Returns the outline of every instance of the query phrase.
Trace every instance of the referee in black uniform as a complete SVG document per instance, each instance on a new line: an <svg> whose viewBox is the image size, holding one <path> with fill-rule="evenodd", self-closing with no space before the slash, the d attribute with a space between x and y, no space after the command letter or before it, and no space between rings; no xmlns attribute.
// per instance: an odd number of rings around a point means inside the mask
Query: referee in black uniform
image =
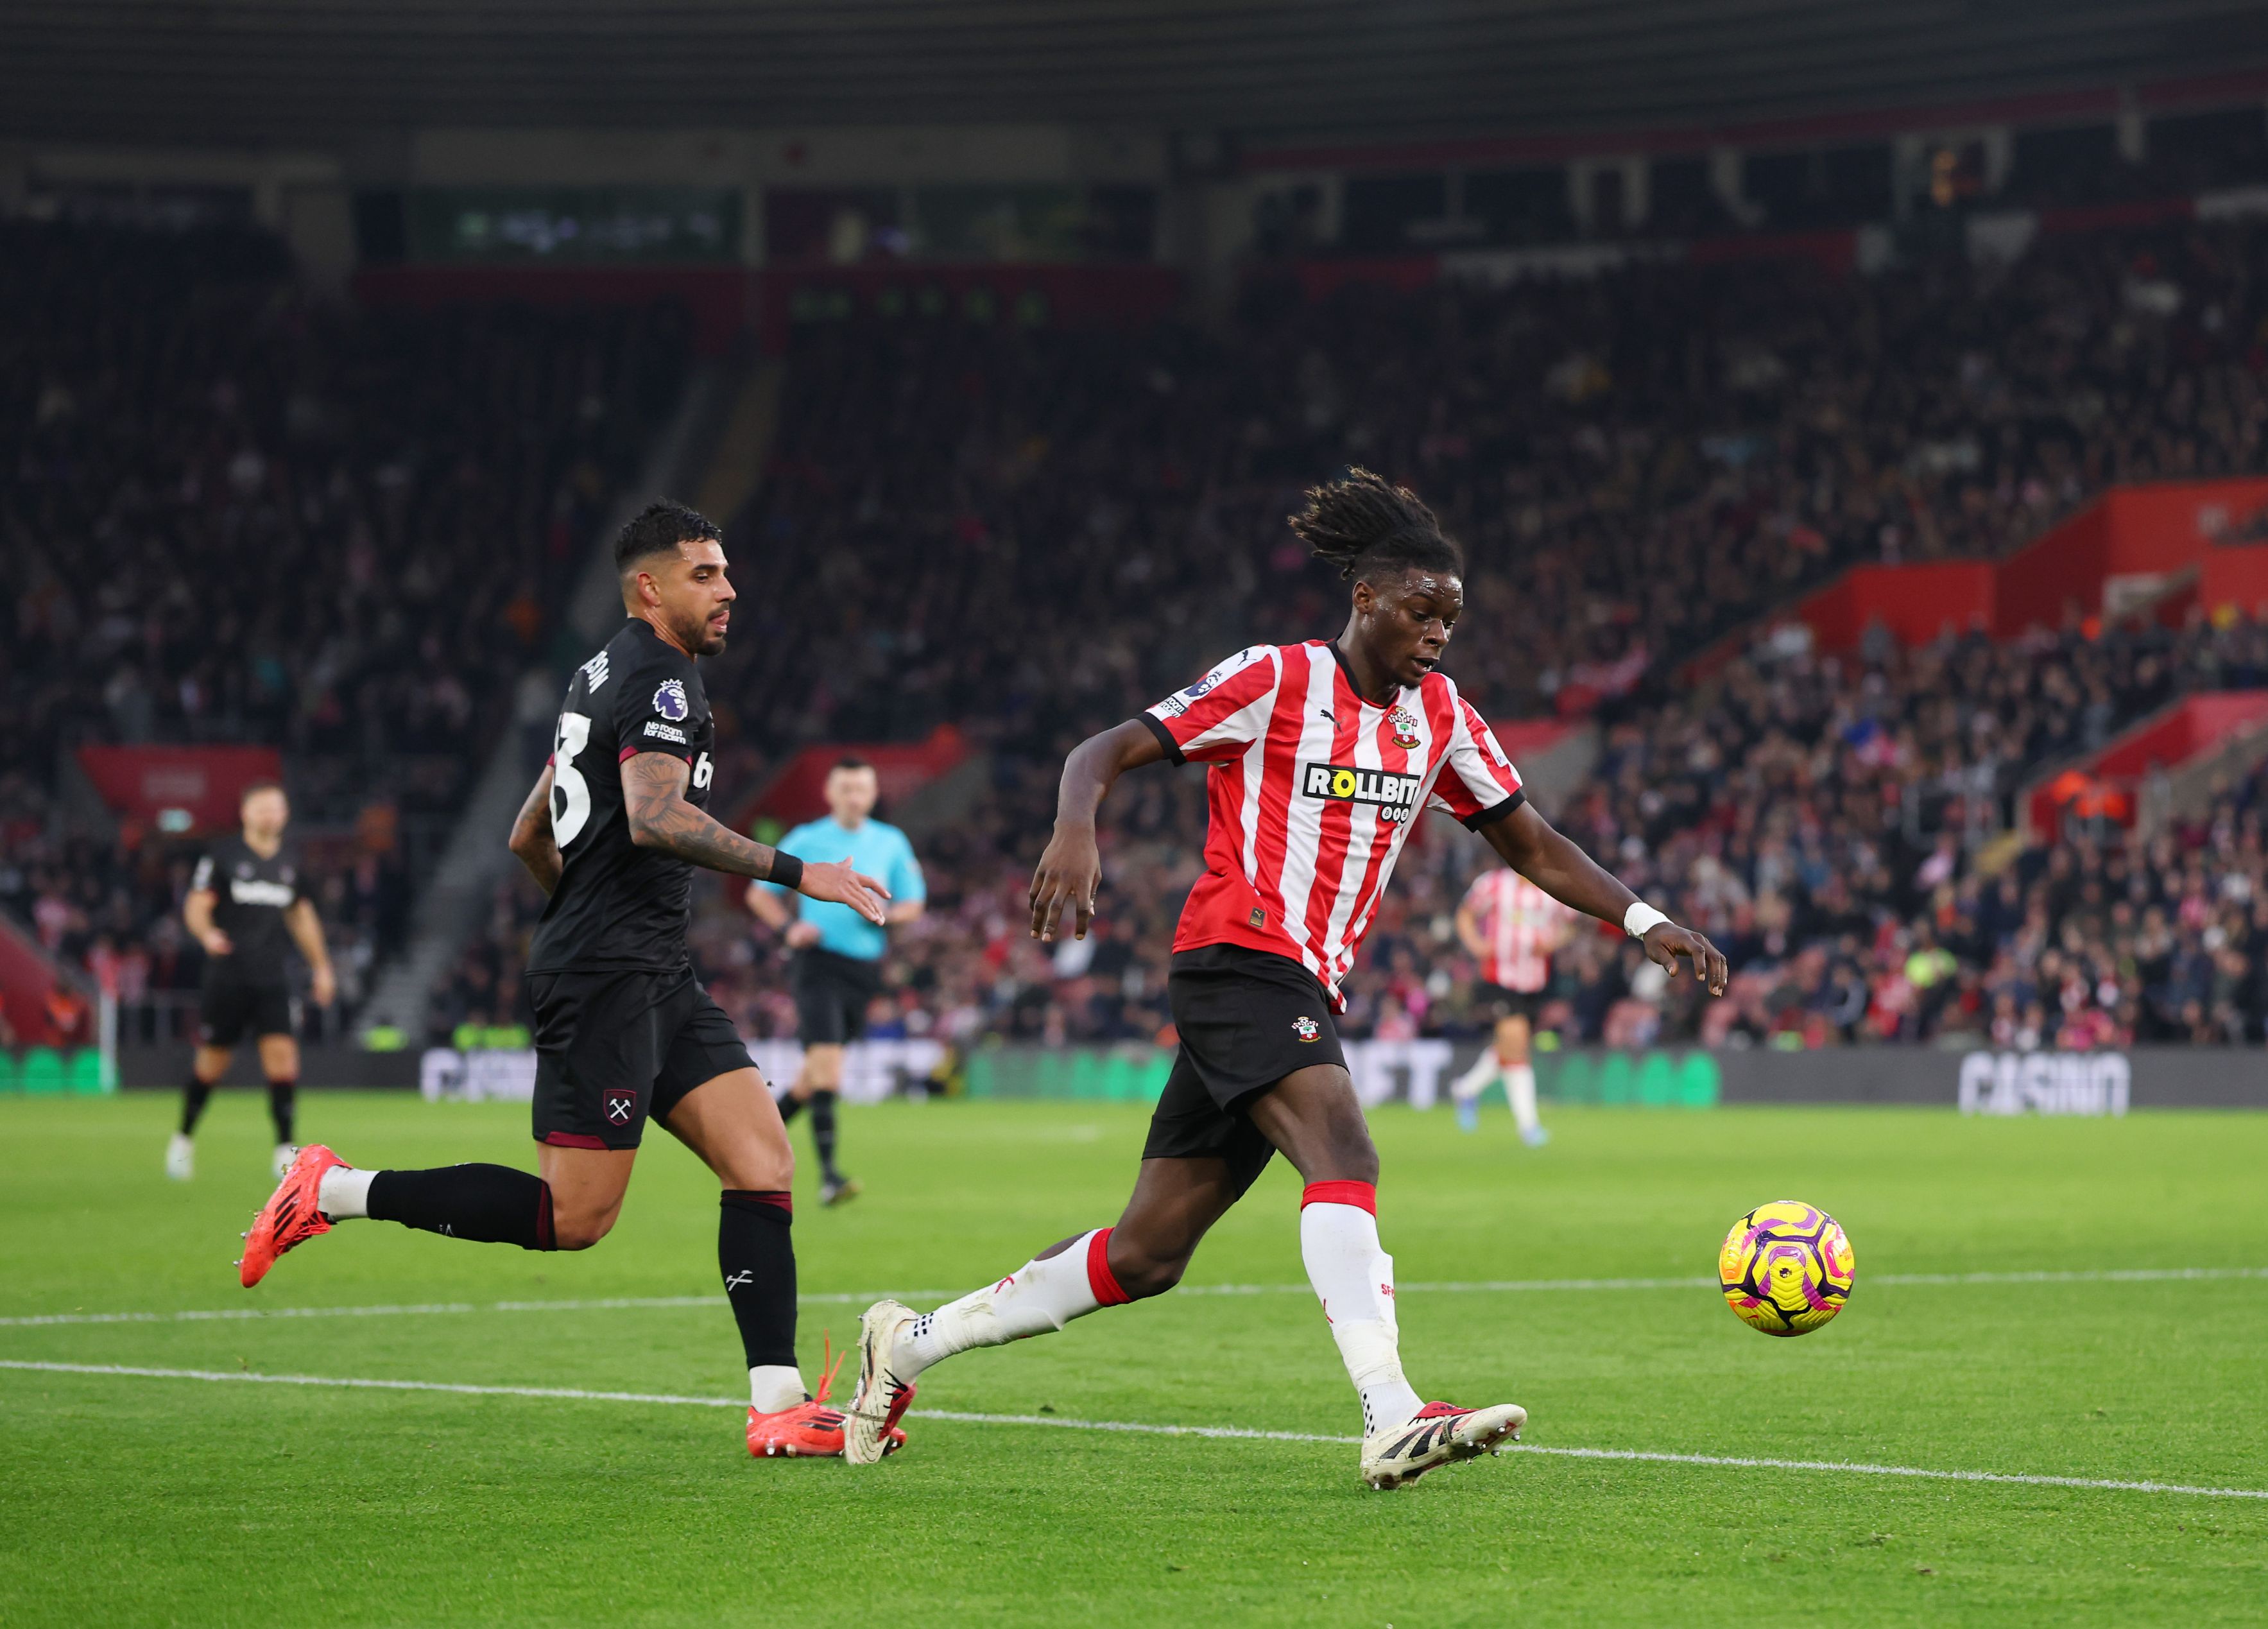
<svg viewBox="0 0 2268 1629"><path fill-rule="evenodd" d="M335 999L335 975L314 905L304 891L298 859L283 843L290 812L284 789L271 781L247 786L240 799L241 835L218 841L197 865L183 908L184 923L207 952L196 1048L180 1128L168 1146L166 1174L179 1181L193 1175L193 1132L212 1091L246 1033L254 1036L268 1087L276 1139L274 1167L280 1178L294 1154L293 1115L299 1058L285 976L286 943L295 943L311 969L313 999L326 1006Z"/></svg>

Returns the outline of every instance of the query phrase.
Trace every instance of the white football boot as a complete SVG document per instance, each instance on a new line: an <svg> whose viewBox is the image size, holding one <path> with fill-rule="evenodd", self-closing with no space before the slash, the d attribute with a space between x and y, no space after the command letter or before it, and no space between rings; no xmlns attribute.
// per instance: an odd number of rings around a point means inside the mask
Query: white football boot
<svg viewBox="0 0 2268 1629"><path fill-rule="evenodd" d="M896 1375L891 1363L901 1332L920 1315L894 1298L875 1302L862 1316L857 1384L843 1419L843 1457L849 1464L876 1464L889 1450L889 1437L915 1396L915 1384Z"/></svg>
<svg viewBox="0 0 2268 1629"><path fill-rule="evenodd" d="M166 1157L166 1174L171 1180L186 1182L192 1179L194 1175L194 1142L189 1136L177 1132L170 1139Z"/></svg>
<svg viewBox="0 0 2268 1629"><path fill-rule="evenodd" d="M1526 1410L1513 1404L1469 1410L1435 1401L1425 1404L1410 1419L1368 1434L1362 1446L1360 1469L1363 1480L1374 1489L1387 1491L1403 1487L1435 1467L1498 1452L1500 1443L1515 1440L1527 1418Z"/></svg>

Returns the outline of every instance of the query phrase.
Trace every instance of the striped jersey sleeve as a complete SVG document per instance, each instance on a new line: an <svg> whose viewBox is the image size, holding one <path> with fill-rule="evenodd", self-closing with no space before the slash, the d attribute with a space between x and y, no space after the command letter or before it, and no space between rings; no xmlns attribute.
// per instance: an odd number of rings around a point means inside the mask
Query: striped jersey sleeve
<svg viewBox="0 0 2268 1629"><path fill-rule="evenodd" d="M1265 732L1272 710L1282 663L1277 646L1256 645L1240 652L1214 667L1198 681L1149 708L1140 716L1174 761L1207 763L1236 757Z"/></svg>
<svg viewBox="0 0 2268 1629"><path fill-rule="evenodd" d="M1525 799L1519 773L1488 726L1469 703L1458 696L1453 697L1450 741L1434 790L1435 803L1475 830L1512 814Z"/></svg>

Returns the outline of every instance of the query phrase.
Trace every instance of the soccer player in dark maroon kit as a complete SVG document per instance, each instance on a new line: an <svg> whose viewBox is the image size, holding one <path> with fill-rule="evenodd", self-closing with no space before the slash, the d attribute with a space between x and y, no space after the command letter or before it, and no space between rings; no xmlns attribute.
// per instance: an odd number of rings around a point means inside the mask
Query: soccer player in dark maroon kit
<svg viewBox="0 0 2268 1629"><path fill-rule="evenodd" d="M690 509L657 502L628 524L615 546L627 623L572 678L556 727L554 752L516 821L510 845L550 897L533 940L528 972L538 1057L533 1116L541 1174L482 1163L415 1171L354 1169L320 1145L305 1148L248 1235L240 1278L250 1288L283 1253L347 1218L373 1218L459 1238L545 1249L588 1248L605 1236L619 1213L646 1120L656 1119L711 1167L721 1183L718 1268L742 1338L752 1390L747 1442L753 1455L826 1456L842 1451L842 1415L806 1393L795 1360L796 1274L791 1235L792 1157L782 1118L733 1025L694 977L686 941L693 866L773 882L882 921L881 885L841 864L805 864L729 830L705 812L713 771L713 720L696 659L723 650L734 598L718 528Z"/></svg>

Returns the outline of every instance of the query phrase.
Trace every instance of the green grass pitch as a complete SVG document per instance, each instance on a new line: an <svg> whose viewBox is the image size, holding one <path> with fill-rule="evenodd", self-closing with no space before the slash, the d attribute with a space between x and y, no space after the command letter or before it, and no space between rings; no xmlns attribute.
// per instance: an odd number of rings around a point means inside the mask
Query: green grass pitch
<svg viewBox="0 0 2268 1629"><path fill-rule="evenodd" d="M1198 1255L1187 1291L933 1370L917 1408L1048 1419L1031 1425L914 1417L909 1450L877 1469L747 1459L737 1411L684 1403L319 1387L0 1367L0 1625L961 1624L2258 1623L2268 1592L2268 1499L1524 1452L1444 1471L1395 1495L1361 1487L1350 1444L1058 1429L1065 1421L1176 1424L1343 1436L1359 1428L1355 1403L1314 1299L1300 1286L1295 1179L1279 1162ZM2268 1117L2161 1113L2117 1121L1981 1120L1897 1110L1559 1111L1548 1149L1524 1151L1498 1107L1478 1136L1460 1136L1447 1112L1381 1111L1382 1235L1397 1262L1406 1365L1424 1396L1526 1404L1535 1445L2268 1491ZM0 1360L557 1389L696 1399L745 1397L737 1340L715 1283L713 1183L666 1134L650 1138L621 1225L595 1251L545 1257L353 1222L295 1252L253 1294L233 1283L239 1231L268 1189L263 1106L229 1093L207 1117L193 1183L159 1175L171 1099L0 1100ZM962 1290L1117 1213L1142 1137L1138 1109L1074 1104L896 1104L844 1114L845 1159L868 1193L843 1210L798 1209L805 1374L815 1382L822 1330L843 1338L872 1290ZM1859 1274L1850 1308L1818 1334L1778 1341L1746 1330L1705 1285L1483 1288L1503 1280L1690 1280L1711 1273L1722 1230L1749 1205L1786 1196L1823 1205L1850 1230ZM363 1165L532 1160L524 1109L311 1093L302 1128ZM440 1305L461 1309L257 1319L25 1322L45 1315ZM674 1297L688 1304L504 1309L496 1304ZM2000 1283L1915 1280L2029 1272L2097 1276Z"/></svg>

